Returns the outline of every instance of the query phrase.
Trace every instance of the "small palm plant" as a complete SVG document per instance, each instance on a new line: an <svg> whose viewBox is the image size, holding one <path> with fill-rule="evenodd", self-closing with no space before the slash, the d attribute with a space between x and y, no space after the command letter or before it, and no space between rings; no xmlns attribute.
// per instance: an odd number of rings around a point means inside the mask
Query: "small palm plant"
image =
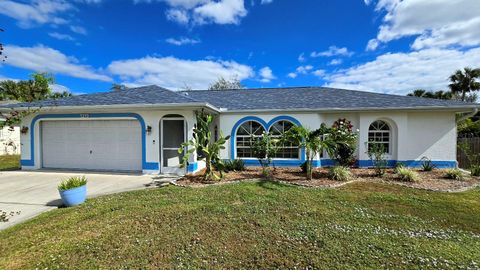
<svg viewBox="0 0 480 270"><path fill-rule="evenodd" d="M293 127L284 134L283 140L290 142L295 145L299 145L300 147L305 148L306 156L306 176L307 180L311 180L313 172L312 171L312 163L313 159L317 157L318 154L325 150L327 151L329 155L333 155L333 152L335 148L335 142L328 136L321 136L324 135L328 135L329 130L323 123L320 128L315 130L311 130L307 128L301 126L297 126Z"/></svg>
<svg viewBox="0 0 480 270"><path fill-rule="evenodd" d="M206 165L204 180L208 181L221 179L223 175L224 166L223 162L220 158L220 150L225 149L224 145L230 136L223 137L223 135L221 131L218 140L213 140L212 136L211 127L214 120L214 116L206 113L203 110L196 113L197 125L193 130L194 134L193 139L181 144L180 148L178 150L179 153L183 153L185 148L189 148L183 157L181 163L181 167L185 167L188 165L188 161L191 155L196 151L200 160L204 160ZM220 175L215 174L216 169Z"/></svg>

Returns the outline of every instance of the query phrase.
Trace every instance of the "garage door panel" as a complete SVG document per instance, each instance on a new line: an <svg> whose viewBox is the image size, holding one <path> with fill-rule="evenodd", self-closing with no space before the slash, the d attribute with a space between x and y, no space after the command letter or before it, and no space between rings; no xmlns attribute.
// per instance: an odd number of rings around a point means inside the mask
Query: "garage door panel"
<svg viewBox="0 0 480 270"><path fill-rule="evenodd" d="M141 130L139 123L134 120L83 120L79 121L46 121L42 123L42 155L43 167L48 168L82 169L103 170L133 170L137 171L142 169Z"/></svg>

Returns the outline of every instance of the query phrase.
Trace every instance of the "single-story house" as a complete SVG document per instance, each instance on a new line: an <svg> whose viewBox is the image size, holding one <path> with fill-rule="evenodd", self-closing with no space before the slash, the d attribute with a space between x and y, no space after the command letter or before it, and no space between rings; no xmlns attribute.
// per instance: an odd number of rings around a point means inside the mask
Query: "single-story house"
<svg viewBox="0 0 480 270"><path fill-rule="evenodd" d="M456 125L456 115L476 112L480 105L448 100L440 100L320 87L271 88L215 91L211 90L172 91L153 85L117 91L80 95L57 100L46 100L33 103L24 103L2 106L1 111L35 109L34 113L25 118L22 123L21 146L21 164L24 171L44 168L61 169L140 171L144 173L175 173L196 172L205 165L193 155L186 170L179 168L179 155L177 149L181 143L192 138L196 122L195 111L202 109L217 115L213 132L218 136L220 132L231 137L221 155L222 159L244 159L247 165L258 165L250 150L250 138L268 130L279 135L293 125L300 125L315 129L322 123L330 125L339 118L347 118L359 132L357 157L359 167L371 166L367 153L367 143L381 143L387 150L389 166L401 162L409 166L419 166L421 158L428 157L438 167L456 167L457 136ZM305 161L305 151L293 145L285 145L274 159L275 166L298 166ZM314 166L330 166L333 162L323 153L314 160Z"/></svg>

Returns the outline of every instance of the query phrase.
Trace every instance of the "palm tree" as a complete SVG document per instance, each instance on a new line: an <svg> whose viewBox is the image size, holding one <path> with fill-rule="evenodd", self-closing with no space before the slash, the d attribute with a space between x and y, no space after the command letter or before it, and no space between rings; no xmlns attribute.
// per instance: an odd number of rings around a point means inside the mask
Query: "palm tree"
<svg viewBox="0 0 480 270"><path fill-rule="evenodd" d="M425 90L421 89L417 89L415 90L411 93L407 94L407 96L423 97L425 97L425 94L428 92Z"/></svg>
<svg viewBox="0 0 480 270"><path fill-rule="evenodd" d="M313 159L317 157L317 155L325 150L329 153L330 156L333 156L333 152L335 148L335 142L328 136L322 138L322 135L328 134L329 130L323 123L320 128L316 130L311 130L305 127L300 126L296 126L292 128L284 134L284 140L305 149L306 155L306 176L307 180L312 180L312 163Z"/></svg>
<svg viewBox="0 0 480 270"><path fill-rule="evenodd" d="M478 78L480 78L480 68L473 69L466 66L462 72L462 70L458 70L453 74L449 77L450 82L449 86L453 94L461 93L461 100L465 102L466 96L468 92L480 90L480 82L477 81Z"/></svg>

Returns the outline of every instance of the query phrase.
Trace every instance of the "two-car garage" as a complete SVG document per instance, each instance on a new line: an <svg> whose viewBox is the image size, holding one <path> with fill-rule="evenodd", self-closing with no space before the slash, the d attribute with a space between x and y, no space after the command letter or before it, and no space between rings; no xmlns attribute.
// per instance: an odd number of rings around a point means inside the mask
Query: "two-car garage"
<svg viewBox="0 0 480 270"><path fill-rule="evenodd" d="M50 120L46 121L41 121L40 131L42 168L69 169L102 170L135 171L142 171L142 132L140 124L137 120Z"/></svg>

